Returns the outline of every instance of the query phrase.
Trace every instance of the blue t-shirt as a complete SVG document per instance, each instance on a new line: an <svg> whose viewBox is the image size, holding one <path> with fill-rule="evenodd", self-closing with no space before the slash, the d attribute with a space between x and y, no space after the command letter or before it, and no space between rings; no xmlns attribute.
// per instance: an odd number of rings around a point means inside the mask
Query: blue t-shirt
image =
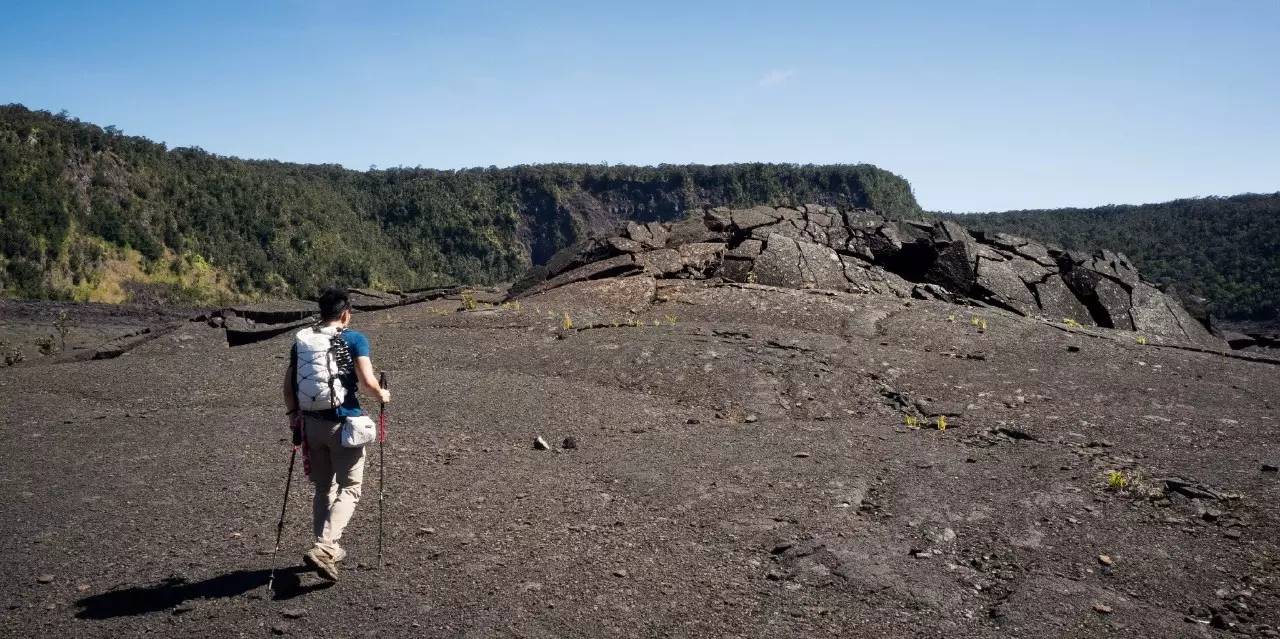
<svg viewBox="0 0 1280 639"><path fill-rule="evenodd" d="M357 393L359 388L358 379L355 368L355 360L360 357L370 357L370 347L367 337L356 331L349 329L344 329L341 334L344 343L349 356L345 358L340 358L339 365L340 374L339 378L347 391L343 404L335 410L338 417L358 416L364 414L360 406Z"/></svg>

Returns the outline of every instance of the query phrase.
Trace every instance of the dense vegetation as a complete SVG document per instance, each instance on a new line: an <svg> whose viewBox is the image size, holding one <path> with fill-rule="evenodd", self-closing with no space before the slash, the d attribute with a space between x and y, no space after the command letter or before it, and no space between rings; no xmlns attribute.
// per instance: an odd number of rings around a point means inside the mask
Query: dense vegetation
<svg viewBox="0 0 1280 639"><path fill-rule="evenodd" d="M1110 248L1126 254L1147 278L1160 283L1175 283L1180 291L1207 298L1215 312L1226 318L1264 320L1280 318L1280 193L1188 199L1156 204L1077 209L1033 210L953 216L971 228L1008 232L1058 244L1069 249Z"/></svg>
<svg viewBox="0 0 1280 639"><path fill-rule="evenodd" d="M900 216L920 213L906 180L869 165L808 166L763 164L646 167L560 164L446 171L410 168L358 172L333 165L306 165L221 157L196 148L174 148L60 115L11 105L0 108L0 293L10 296L122 300L151 296L161 300L200 302L222 297L309 295L327 283L404 289L453 281L483 283L515 279L526 267L592 231L603 230L623 219L660 220L679 218L706 205L779 204L813 202L871 207Z"/></svg>
<svg viewBox="0 0 1280 639"><path fill-rule="evenodd" d="M334 165L306 165L223 157L195 148L167 149L164 145L57 114L0 105L0 295L39 298L208 302L220 298L309 295L328 283L403 289L452 282L485 283L515 279L532 262L542 262L559 247L624 220L673 220L707 205L795 204L809 202L870 207L898 217L921 214L906 180L869 165L808 166L765 164L648 167L558 164L445 171L416 168L353 171ZM1220 315L1241 319L1272 319L1280 316L1280 195L1276 194L1181 200L1151 205L1004 212L955 216L972 228L1006 231L1077 249L1110 248L1125 252L1153 281L1178 284L1182 292L1207 297Z"/></svg>

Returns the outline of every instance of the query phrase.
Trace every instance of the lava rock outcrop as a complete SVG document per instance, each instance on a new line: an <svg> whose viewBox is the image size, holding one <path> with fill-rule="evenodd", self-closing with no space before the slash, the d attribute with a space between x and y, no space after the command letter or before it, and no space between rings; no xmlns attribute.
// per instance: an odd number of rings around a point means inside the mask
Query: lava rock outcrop
<svg viewBox="0 0 1280 639"><path fill-rule="evenodd" d="M827 206L807 205L797 208L708 209L703 216L672 223L629 223L614 235L589 239L556 253L545 265L537 266L511 288L511 297L525 297L583 280L642 275L658 278L712 279L793 288L813 288L914 297L997 307L1025 316L1131 331L1214 348L1226 346L1171 297L1143 279L1124 255L1103 250L1092 254L1064 250L1005 233L970 232L953 221L890 220L869 209L841 210Z"/></svg>

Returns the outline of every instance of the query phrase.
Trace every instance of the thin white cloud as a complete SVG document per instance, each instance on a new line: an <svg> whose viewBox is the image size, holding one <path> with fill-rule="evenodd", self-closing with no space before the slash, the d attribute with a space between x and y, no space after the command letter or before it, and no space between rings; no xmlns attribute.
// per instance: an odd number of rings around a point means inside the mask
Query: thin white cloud
<svg viewBox="0 0 1280 639"><path fill-rule="evenodd" d="M784 83L794 75L794 70L787 70L776 69L766 72L758 81L759 87L770 87L777 86Z"/></svg>

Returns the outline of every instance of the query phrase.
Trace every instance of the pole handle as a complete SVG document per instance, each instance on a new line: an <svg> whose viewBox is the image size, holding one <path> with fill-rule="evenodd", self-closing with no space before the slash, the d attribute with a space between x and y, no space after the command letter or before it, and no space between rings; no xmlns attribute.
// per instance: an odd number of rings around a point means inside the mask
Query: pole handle
<svg viewBox="0 0 1280 639"><path fill-rule="evenodd" d="M389 374L385 371L379 372L379 385L383 388L389 390Z"/></svg>

